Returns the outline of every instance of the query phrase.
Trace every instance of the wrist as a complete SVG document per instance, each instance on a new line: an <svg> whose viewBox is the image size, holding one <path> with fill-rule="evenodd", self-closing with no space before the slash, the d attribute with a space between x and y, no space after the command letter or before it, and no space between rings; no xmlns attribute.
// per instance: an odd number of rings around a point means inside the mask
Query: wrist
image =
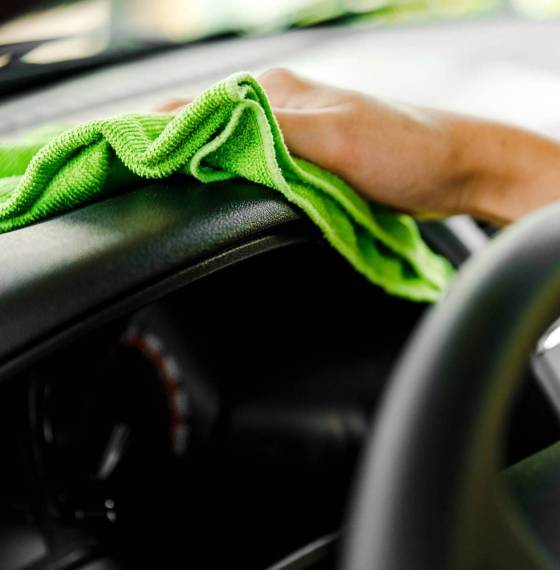
<svg viewBox="0 0 560 570"><path fill-rule="evenodd" d="M450 121L455 145L454 162L450 168L451 176L459 202L459 210L478 218L500 224L507 224L540 207L557 200L560 196L560 144L540 135L505 125L461 117L452 117Z"/></svg>
<svg viewBox="0 0 560 570"><path fill-rule="evenodd" d="M459 116L449 115L446 120L450 134L451 149L447 172L447 191L452 194L455 200L453 211L467 214L480 219L501 225L511 222L515 217L511 194L520 183L521 178L513 147L510 127Z"/></svg>

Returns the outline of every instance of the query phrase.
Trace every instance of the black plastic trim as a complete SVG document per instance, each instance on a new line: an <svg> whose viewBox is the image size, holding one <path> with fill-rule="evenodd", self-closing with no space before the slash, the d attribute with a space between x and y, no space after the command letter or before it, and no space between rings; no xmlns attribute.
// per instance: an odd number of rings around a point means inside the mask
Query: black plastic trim
<svg viewBox="0 0 560 570"><path fill-rule="evenodd" d="M305 220L276 192L252 184L239 182L206 186L194 183L187 185L184 181L155 185L107 200L36 225L0 236L0 380L55 347L63 341L154 300L184 285L221 268L267 251L295 243L316 239L318 234L314 226Z"/></svg>

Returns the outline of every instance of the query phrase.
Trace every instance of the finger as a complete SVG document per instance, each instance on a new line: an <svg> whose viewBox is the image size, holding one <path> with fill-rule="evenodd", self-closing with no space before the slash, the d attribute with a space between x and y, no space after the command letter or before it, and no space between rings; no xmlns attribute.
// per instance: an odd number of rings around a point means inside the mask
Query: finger
<svg viewBox="0 0 560 570"><path fill-rule="evenodd" d="M338 137L337 132L336 121L332 119L326 114L311 110L298 110L273 108L273 111L280 127L285 142L291 152L295 155L316 163L330 170L336 171L335 157L333 152L334 142Z"/></svg>
<svg viewBox="0 0 560 570"><path fill-rule="evenodd" d="M182 108L187 105L191 103L194 99L194 97L187 98L173 99L162 104L156 107L156 111L169 112L175 111Z"/></svg>
<svg viewBox="0 0 560 570"><path fill-rule="evenodd" d="M350 91L305 78L285 69L273 69L258 77L260 83L264 89L272 106L276 108L293 109L318 109L340 105L352 99L352 95Z"/></svg>
<svg viewBox="0 0 560 570"><path fill-rule="evenodd" d="M296 100L303 94L313 89L312 84L289 70L281 68L276 68L267 71L258 76L258 80L265 91L271 104L276 107L298 107Z"/></svg>

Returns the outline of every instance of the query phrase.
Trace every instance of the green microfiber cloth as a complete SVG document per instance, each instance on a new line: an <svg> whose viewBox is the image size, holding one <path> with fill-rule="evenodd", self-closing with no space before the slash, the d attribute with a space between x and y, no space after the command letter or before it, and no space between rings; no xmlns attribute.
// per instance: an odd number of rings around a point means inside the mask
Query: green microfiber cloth
<svg viewBox="0 0 560 570"><path fill-rule="evenodd" d="M239 72L208 89L177 115L157 113L131 114L105 120L96 120L65 131L54 137L49 133L26 143L0 145L0 233L14 230L123 189L140 178L160 179L180 172L205 182L242 178L276 189L288 200L303 210L322 231L326 239L362 274L391 293L415 300L434 301L446 287L452 274L452 269L446 260L432 252L423 241L413 218L375 204L368 204L340 179L310 163L290 155L263 89L251 75Z"/></svg>

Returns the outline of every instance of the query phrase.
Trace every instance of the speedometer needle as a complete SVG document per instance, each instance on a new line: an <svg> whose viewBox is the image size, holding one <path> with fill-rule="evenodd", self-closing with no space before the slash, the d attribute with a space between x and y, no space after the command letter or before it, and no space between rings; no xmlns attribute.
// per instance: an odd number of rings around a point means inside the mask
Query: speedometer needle
<svg viewBox="0 0 560 570"><path fill-rule="evenodd" d="M117 424L112 431L102 454L98 469L95 478L98 480L105 480L109 478L121 460L123 455L126 450L130 435L130 427L125 424Z"/></svg>

